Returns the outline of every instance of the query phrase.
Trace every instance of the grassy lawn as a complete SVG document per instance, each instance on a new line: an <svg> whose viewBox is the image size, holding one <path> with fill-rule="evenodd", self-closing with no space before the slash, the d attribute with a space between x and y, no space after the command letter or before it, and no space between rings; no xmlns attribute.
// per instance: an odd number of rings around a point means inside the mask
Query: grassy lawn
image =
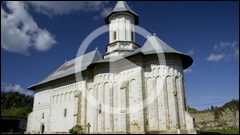
<svg viewBox="0 0 240 135"><path fill-rule="evenodd" d="M215 129L217 130L203 130L202 133L200 131L200 134L235 134L239 134L239 129L227 129L219 130Z"/></svg>

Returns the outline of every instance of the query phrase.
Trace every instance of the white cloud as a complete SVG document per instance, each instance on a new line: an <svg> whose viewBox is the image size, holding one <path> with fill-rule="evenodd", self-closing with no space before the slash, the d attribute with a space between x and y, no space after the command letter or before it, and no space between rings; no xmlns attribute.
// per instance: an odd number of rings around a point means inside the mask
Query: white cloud
<svg viewBox="0 0 240 135"><path fill-rule="evenodd" d="M10 12L8 14L1 6L1 47L6 50L10 52L18 53L22 54L29 55L29 53L28 49L32 47L38 50L39 51L45 51L51 48L56 42L53 35L45 29L43 29L39 28L37 24L33 19L26 9L27 7L26 3L25 2L15 1L7 1L6 4L7 7ZM41 41L44 40L46 41Z"/></svg>
<svg viewBox="0 0 240 135"><path fill-rule="evenodd" d="M112 12L113 9L111 8L105 8L101 11L101 15L104 17L105 17Z"/></svg>
<svg viewBox="0 0 240 135"><path fill-rule="evenodd" d="M194 53L193 49L190 50L186 53L189 55L193 55Z"/></svg>
<svg viewBox="0 0 240 135"><path fill-rule="evenodd" d="M111 12L111 8L105 6L110 2L106 1L30 1L26 2L18 1L7 1L6 4L7 9L6 11L1 6L1 48L7 51L27 55L29 55L29 49L34 48L39 51L46 51L50 49L54 45L58 42L55 41L55 36L48 31L44 27L44 29L39 28L37 24L33 19L31 15L28 11L29 7L32 6L36 12L41 13L47 15L51 17L58 15L69 14L75 12L90 12L97 11L101 14L92 18L97 19L105 16Z"/></svg>
<svg viewBox="0 0 240 135"><path fill-rule="evenodd" d="M216 51L220 51L224 50L225 51L231 49L236 49L237 48L237 44L238 44L235 40L234 42L230 43L232 42L220 42L220 44L218 44L214 45L214 50Z"/></svg>
<svg viewBox="0 0 240 135"><path fill-rule="evenodd" d="M15 92L19 92L19 93L31 96L35 95L34 94L34 92L32 91L23 89L19 84L16 84L12 85L11 83L1 82L1 89L6 92L10 92L11 91Z"/></svg>
<svg viewBox="0 0 240 135"><path fill-rule="evenodd" d="M192 71L192 69L190 68L186 69L185 68L184 73L191 73Z"/></svg>
<svg viewBox="0 0 240 135"><path fill-rule="evenodd" d="M192 67L196 67L196 64L194 63L193 62Z"/></svg>
<svg viewBox="0 0 240 135"><path fill-rule="evenodd" d="M239 56L239 50L235 50L234 54L235 56Z"/></svg>
<svg viewBox="0 0 240 135"><path fill-rule="evenodd" d="M221 42L218 44L214 45L213 50L216 52L221 53L217 55L218 54L212 54L208 57L207 58L208 61L218 61L222 59L224 59L226 61L235 60L233 59L238 60L239 58L239 51L238 42L234 41L232 42Z"/></svg>
<svg viewBox="0 0 240 135"><path fill-rule="evenodd" d="M100 20L98 19L103 18L105 17L112 12L112 8L105 8L101 11L100 15L92 17L96 20Z"/></svg>
<svg viewBox="0 0 240 135"><path fill-rule="evenodd" d="M222 54L217 54L219 55L212 54L208 57L207 58L208 61L218 61L222 59L224 59L222 58L226 55L224 53Z"/></svg>
<svg viewBox="0 0 240 135"><path fill-rule="evenodd" d="M75 11L89 12L90 11L99 11L103 9L106 5L106 4L110 2L107 1L29 1L28 3L34 6L35 11L48 15L50 17L57 15L69 14Z"/></svg>
<svg viewBox="0 0 240 135"><path fill-rule="evenodd" d="M56 43L56 41L51 37L53 37L45 28L44 30L40 30L38 35L35 41L36 41L35 46L38 50L43 51L49 50L52 46L52 45Z"/></svg>

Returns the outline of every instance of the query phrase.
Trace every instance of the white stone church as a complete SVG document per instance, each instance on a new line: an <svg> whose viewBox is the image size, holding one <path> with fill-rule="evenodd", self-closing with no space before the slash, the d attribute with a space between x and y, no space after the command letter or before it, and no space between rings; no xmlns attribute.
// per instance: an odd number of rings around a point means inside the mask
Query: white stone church
<svg viewBox="0 0 240 135"><path fill-rule="evenodd" d="M150 36L142 47L135 43L135 27L139 22L139 16L130 9L126 2L119 1L111 13L105 18L105 22L109 29L109 43L106 47L106 53L102 55L97 49L75 59L66 62L60 67L41 81L29 87L28 89L35 91L33 110L28 116L27 127L26 133L68 133L71 128L76 125L83 125L84 133L88 133L88 129L87 125L90 124L90 133L187 133L196 133L194 118L187 112L186 91L184 83L184 75L183 70L191 66L193 62L191 57L180 52L176 51L156 36L157 35ZM78 79L78 73L83 77ZM76 66L80 67L80 70L76 70Z"/></svg>

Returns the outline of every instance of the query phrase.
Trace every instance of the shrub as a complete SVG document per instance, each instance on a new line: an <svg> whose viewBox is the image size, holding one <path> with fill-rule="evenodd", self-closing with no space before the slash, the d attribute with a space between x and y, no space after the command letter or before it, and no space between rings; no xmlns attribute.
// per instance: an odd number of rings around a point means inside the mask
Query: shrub
<svg viewBox="0 0 240 135"><path fill-rule="evenodd" d="M83 129L82 125L76 125L72 127L69 131L70 134L83 134Z"/></svg>

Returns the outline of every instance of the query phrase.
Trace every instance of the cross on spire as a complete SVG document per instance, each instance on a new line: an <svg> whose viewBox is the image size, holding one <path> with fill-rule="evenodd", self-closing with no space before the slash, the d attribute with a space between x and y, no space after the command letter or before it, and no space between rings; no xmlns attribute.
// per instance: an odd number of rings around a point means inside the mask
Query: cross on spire
<svg viewBox="0 0 240 135"><path fill-rule="evenodd" d="M98 42L96 42L96 48L95 48L97 51L98 47L97 49Z"/></svg>
<svg viewBox="0 0 240 135"><path fill-rule="evenodd" d="M154 26L153 25L154 37L156 35L156 31Z"/></svg>

